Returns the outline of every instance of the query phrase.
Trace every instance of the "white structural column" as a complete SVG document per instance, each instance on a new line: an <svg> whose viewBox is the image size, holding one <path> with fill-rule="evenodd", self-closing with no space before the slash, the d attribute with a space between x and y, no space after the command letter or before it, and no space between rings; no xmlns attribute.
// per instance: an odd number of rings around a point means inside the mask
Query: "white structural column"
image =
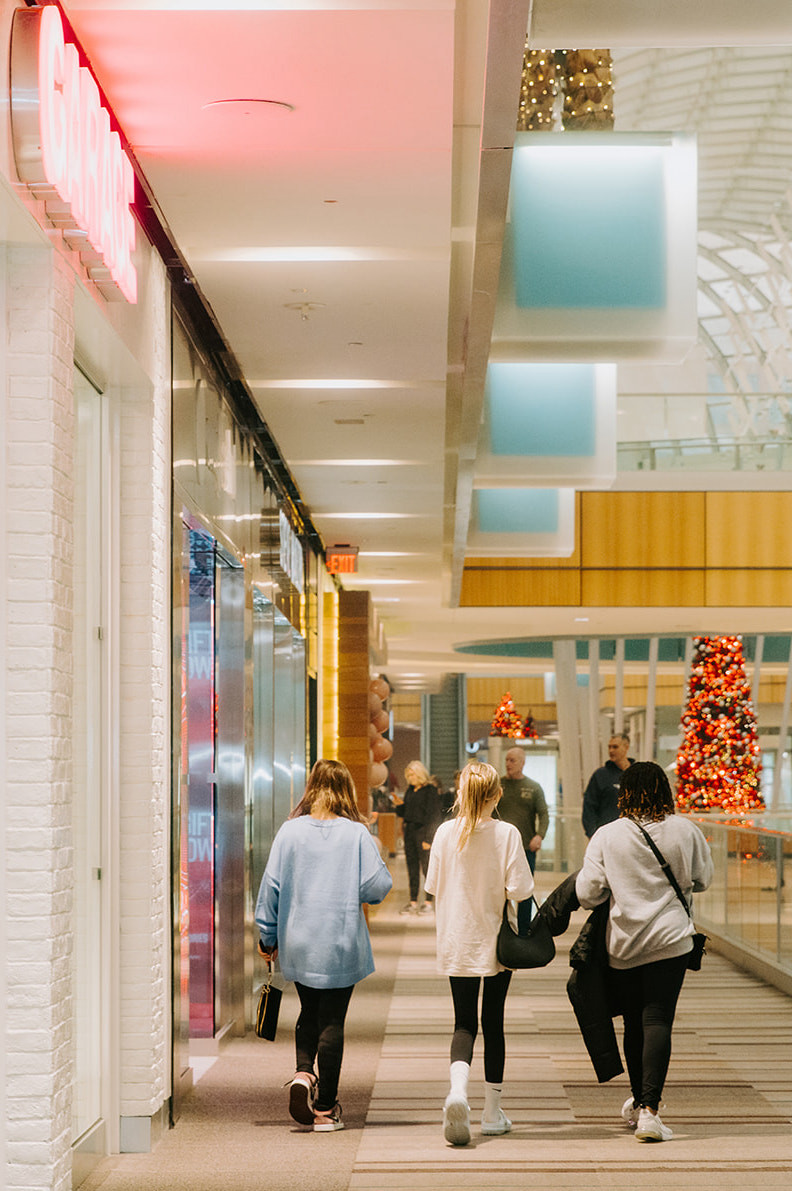
<svg viewBox="0 0 792 1191"><path fill-rule="evenodd" d="M4 1186L64 1191L71 1186L72 997L70 961L73 928L71 712L72 702L73 374L72 273L47 244L6 246L5 388L2 397L6 427L6 454L2 480L7 560L5 647L7 706L5 748L7 763L3 813L5 839L7 1024L5 1037L8 1115Z"/></svg>
<svg viewBox="0 0 792 1191"><path fill-rule="evenodd" d="M790 710L792 706L792 645L791 643L786 682L779 727L779 741L776 753L770 810L777 810L780 805L782 782L782 772L783 760L790 721Z"/></svg>
<svg viewBox="0 0 792 1191"><path fill-rule="evenodd" d="M600 710L600 674L599 670L600 652L600 643L598 639L591 639L588 646L589 654L589 676L587 730L585 737L585 746L583 752L584 772L588 774L600 765L600 730L599 726Z"/></svg>
<svg viewBox="0 0 792 1191"><path fill-rule="evenodd" d="M644 748L645 759L650 760L655 758L656 689L659 646L659 640L656 636L650 638L647 677L647 687Z"/></svg>
<svg viewBox="0 0 792 1191"><path fill-rule="evenodd" d="M624 638L617 638L615 648L615 659L616 667L615 672L614 717L613 730L616 735L624 732L624 678L625 644Z"/></svg>
<svg viewBox="0 0 792 1191"><path fill-rule="evenodd" d="M764 635L758 635L755 640L755 648L752 677L751 690L751 700L753 707L754 713L758 714L760 684L761 678L761 666L763 658L764 642Z"/></svg>
<svg viewBox="0 0 792 1191"><path fill-rule="evenodd" d="M565 640L554 641L553 648L556 678L559 737L559 758L563 800L563 809L566 814L578 814L582 806L583 772L581 762L581 739L577 677L575 640Z"/></svg>

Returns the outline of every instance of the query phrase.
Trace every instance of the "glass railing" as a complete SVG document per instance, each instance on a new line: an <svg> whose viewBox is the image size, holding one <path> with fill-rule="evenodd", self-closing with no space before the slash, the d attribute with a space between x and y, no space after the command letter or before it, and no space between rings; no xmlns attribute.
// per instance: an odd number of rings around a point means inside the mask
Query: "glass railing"
<svg viewBox="0 0 792 1191"><path fill-rule="evenodd" d="M779 440L774 438L747 440L720 438L689 438L652 440L644 442L619 442L617 448L617 471L667 471L690 470L720 472L739 471L792 472L792 442Z"/></svg>
<svg viewBox="0 0 792 1191"><path fill-rule="evenodd" d="M754 954L792 976L792 814L768 814L737 823L721 816L692 816L706 836L712 849L715 871L711 887L706 891L695 895L694 913L698 927ZM587 842L578 816L554 814L538 858L537 873L543 893L552 888L547 879L552 874L557 881L580 867Z"/></svg>

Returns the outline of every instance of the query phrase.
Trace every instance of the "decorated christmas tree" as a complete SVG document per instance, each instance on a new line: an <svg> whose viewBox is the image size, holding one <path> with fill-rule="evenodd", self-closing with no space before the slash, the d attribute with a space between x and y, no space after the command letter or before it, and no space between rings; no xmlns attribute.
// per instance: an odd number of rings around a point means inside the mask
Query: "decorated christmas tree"
<svg viewBox="0 0 792 1191"><path fill-rule="evenodd" d="M538 732L535 726L534 718L530 710L529 711L525 718L522 729L522 735L528 739L538 739Z"/></svg>
<svg viewBox="0 0 792 1191"><path fill-rule="evenodd" d="M510 692L506 692L495 711L489 735L504 737L519 738L523 736L523 728L522 719L516 709Z"/></svg>
<svg viewBox="0 0 792 1191"><path fill-rule="evenodd" d="M751 701L741 637L694 637L694 651L682 724L683 739L677 757L677 803L681 810L702 811L713 809L737 812L760 808L764 806L759 783L761 768L756 719Z"/></svg>

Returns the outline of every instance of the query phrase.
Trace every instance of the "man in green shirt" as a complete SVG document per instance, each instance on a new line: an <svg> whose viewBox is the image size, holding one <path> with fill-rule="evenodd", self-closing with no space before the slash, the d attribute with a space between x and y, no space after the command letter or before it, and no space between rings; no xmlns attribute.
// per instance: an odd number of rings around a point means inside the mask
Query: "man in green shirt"
<svg viewBox="0 0 792 1191"><path fill-rule="evenodd" d="M536 857L548 828L549 818L544 792L538 783L523 774L525 755L521 748L515 747L508 750L505 756L506 776L501 780L502 796L498 806L498 817L516 826L520 832L527 859L533 873L535 869Z"/></svg>

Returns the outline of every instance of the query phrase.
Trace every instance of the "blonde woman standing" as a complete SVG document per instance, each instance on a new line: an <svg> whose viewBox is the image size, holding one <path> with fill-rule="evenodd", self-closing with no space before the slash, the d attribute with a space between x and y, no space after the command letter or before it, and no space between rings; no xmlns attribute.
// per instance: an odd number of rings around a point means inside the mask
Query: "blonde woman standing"
<svg viewBox="0 0 792 1191"><path fill-rule="evenodd" d="M418 905L421 872L426 875L430 848L435 831L441 816L439 795L424 765L416 759L406 766L404 776L408 784L402 801L396 807L396 813L403 823L404 854L408 873L409 900L399 913L404 914L431 913L431 895L427 897L420 911Z"/></svg>
<svg viewBox="0 0 792 1191"><path fill-rule="evenodd" d="M455 806L456 817L436 829L425 885L436 898L437 953L438 972L449 976L454 1009L454 1028L450 1056L450 1089L444 1105L444 1137L453 1145L465 1145L471 1140L468 1084L474 1044L478 1028L478 1001L482 982L481 1024L484 1042L485 1100L481 1123L482 1134L496 1135L508 1132L512 1125L500 1106L505 1059L504 1008L511 975L497 960L496 946L505 900L523 901L532 894L534 882L516 826L491 818L501 796L500 777L490 764L469 763L462 772Z"/></svg>

